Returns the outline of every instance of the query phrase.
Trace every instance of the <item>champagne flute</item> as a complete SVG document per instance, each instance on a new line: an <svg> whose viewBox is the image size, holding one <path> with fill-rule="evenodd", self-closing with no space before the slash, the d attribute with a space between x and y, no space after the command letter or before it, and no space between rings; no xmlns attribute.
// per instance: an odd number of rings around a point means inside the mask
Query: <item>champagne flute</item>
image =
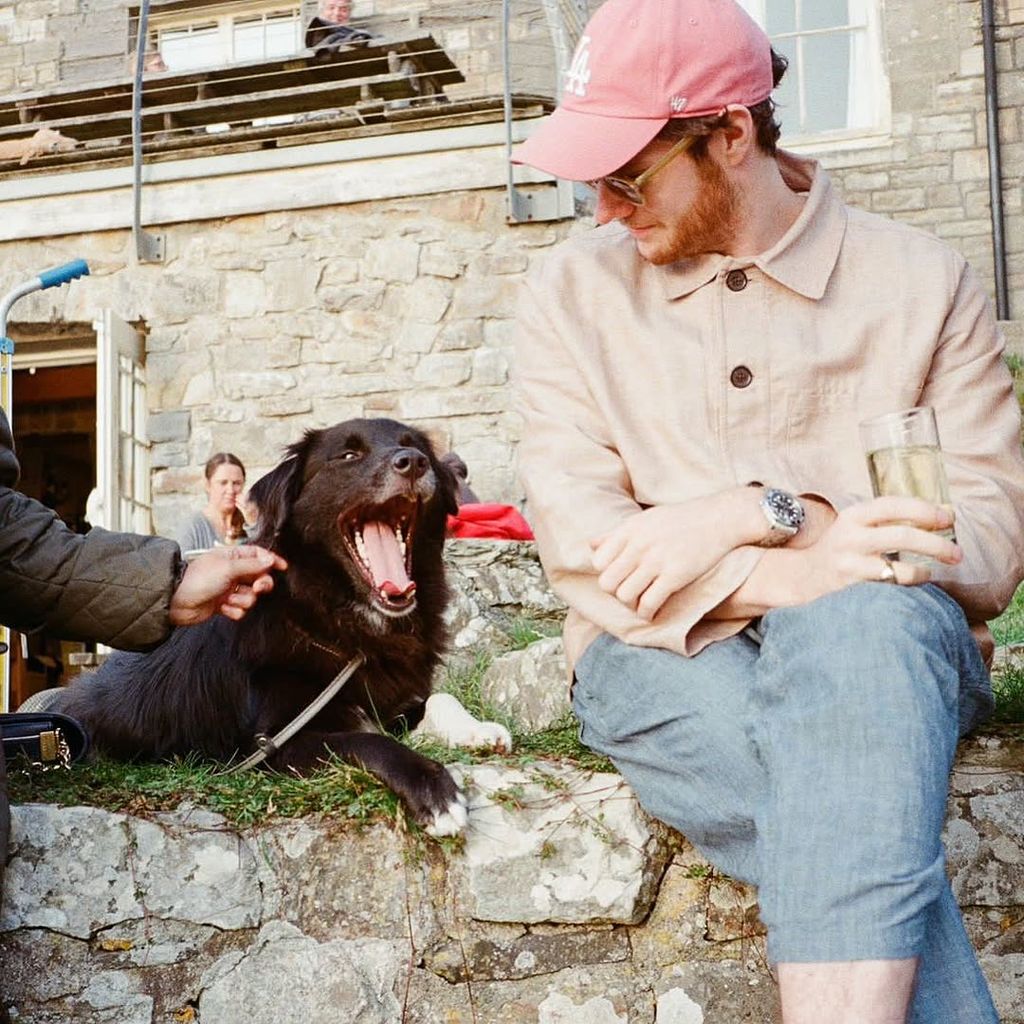
<svg viewBox="0 0 1024 1024"><path fill-rule="evenodd" d="M901 496L916 497L943 507L953 515L953 510L933 407L923 406L868 419L860 424L861 440L866 453L873 494L877 496ZM933 563L932 559L910 552L897 554L898 559L909 562ZM936 531L943 537L955 542L955 534L952 527Z"/></svg>

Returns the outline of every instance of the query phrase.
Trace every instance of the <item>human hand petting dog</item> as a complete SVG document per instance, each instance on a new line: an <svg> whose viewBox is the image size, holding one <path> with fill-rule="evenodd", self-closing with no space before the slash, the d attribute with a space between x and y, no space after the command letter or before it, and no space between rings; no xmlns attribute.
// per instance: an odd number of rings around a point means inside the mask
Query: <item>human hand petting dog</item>
<svg viewBox="0 0 1024 1024"><path fill-rule="evenodd" d="M254 606L259 596L273 589L271 570L285 570L288 564L278 555L252 544L211 549L189 562L181 581L170 600L169 619L176 626L195 625L208 619L218 612L233 620L239 620Z"/></svg>

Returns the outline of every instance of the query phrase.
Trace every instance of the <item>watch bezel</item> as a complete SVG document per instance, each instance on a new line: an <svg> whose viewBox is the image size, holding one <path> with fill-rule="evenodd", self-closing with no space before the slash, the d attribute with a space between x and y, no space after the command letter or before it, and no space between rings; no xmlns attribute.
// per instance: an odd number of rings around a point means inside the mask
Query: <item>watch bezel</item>
<svg viewBox="0 0 1024 1024"><path fill-rule="evenodd" d="M766 487L761 498L760 506L768 523L769 531L767 535L761 542L761 546L777 546L785 543L797 534L805 520L806 514L802 504L796 496L782 489Z"/></svg>

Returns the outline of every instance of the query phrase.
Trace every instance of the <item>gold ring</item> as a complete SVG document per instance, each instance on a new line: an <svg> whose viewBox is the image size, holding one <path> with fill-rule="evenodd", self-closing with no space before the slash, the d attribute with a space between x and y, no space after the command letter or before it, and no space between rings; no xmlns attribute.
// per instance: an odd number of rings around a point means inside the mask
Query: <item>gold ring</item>
<svg viewBox="0 0 1024 1024"><path fill-rule="evenodd" d="M881 557L883 565L879 575L879 582L886 583L896 583L896 575L894 567L891 560L883 553Z"/></svg>

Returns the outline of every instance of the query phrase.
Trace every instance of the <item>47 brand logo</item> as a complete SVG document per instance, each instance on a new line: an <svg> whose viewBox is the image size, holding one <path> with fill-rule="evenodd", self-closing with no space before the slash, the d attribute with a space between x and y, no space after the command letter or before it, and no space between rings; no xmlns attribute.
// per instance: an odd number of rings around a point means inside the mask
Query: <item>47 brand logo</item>
<svg viewBox="0 0 1024 1024"><path fill-rule="evenodd" d="M589 68L590 50L590 44L591 40L589 36L583 35L574 55L572 63L565 76L566 82L565 87L567 91L581 97L586 95L587 86L591 78L591 72Z"/></svg>

